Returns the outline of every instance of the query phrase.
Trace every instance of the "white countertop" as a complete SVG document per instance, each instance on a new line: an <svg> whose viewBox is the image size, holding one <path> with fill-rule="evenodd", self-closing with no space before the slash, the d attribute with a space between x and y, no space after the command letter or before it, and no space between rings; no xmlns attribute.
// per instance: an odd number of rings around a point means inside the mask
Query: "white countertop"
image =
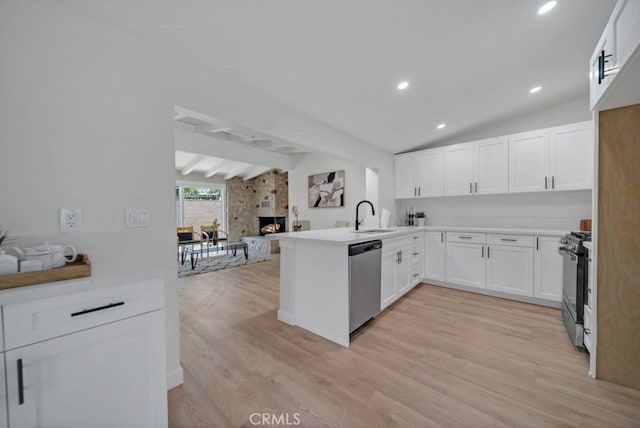
<svg viewBox="0 0 640 428"><path fill-rule="evenodd" d="M566 230L530 229L500 228L474 227L450 227L440 226L408 227L396 227L385 229L390 231L382 233L360 233L351 228L341 228L321 229L297 232L289 232L270 235L271 239L289 240L298 241L312 241L327 244L345 244L345 245L372 240L397 237L413 233L417 231L437 231L490 233L509 234L543 235L562 236L570 232ZM363 232L372 228L364 228Z"/></svg>

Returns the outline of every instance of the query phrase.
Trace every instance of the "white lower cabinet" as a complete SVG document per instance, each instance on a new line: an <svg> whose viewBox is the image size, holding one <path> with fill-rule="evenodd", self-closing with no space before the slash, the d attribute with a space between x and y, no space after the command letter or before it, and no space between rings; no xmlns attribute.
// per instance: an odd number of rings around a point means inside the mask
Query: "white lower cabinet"
<svg viewBox="0 0 640 428"><path fill-rule="evenodd" d="M558 302L562 302L563 259L559 251L560 243L560 236L537 236L535 241L534 262L534 281L533 296Z"/></svg>
<svg viewBox="0 0 640 428"><path fill-rule="evenodd" d="M0 351L0 362L2 369L0 369L0 386L2 386L0 389L0 428L6 428L8 425L7 402L6 389L4 388L5 384L5 369L4 371L5 363L5 353Z"/></svg>
<svg viewBox="0 0 640 428"><path fill-rule="evenodd" d="M494 245L488 245L486 248L486 288L492 290L527 296L531 296L533 291L533 249L525 247Z"/></svg>
<svg viewBox="0 0 640 428"><path fill-rule="evenodd" d="M383 240L382 264L381 269L381 310L385 308L406 293L422 279L422 260L423 232L419 232L407 237L399 239Z"/></svg>
<svg viewBox="0 0 640 428"><path fill-rule="evenodd" d="M484 245L475 243L453 242L448 242L446 253L446 281L455 284L481 288L485 288L485 270Z"/></svg>
<svg viewBox="0 0 640 428"><path fill-rule="evenodd" d="M444 281L445 277L445 265L446 255L445 232L428 231L425 235L425 251L424 278L428 279Z"/></svg>
<svg viewBox="0 0 640 428"><path fill-rule="evenodd" d="M161 427L167 424L165 338L163 301L164 287L160 279L141 282L109 287L5 306L3 312L7 337L14 339L5 343L7 349L5 355L8 427ZM25 340L30 337L41 337L43 332L52 332L51 336L45 340ZM24 320L19 325L6 320ZM138 310L145 306L145 313Z"/></svg>

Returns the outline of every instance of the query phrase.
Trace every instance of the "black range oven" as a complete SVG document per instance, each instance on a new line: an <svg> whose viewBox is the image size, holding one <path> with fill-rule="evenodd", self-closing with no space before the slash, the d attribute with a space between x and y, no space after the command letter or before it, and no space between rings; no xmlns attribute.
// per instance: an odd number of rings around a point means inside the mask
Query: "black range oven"
<svg viewBox="0 0 640 428"><path fill-rule="evenodd" d="M584 307L587 297L588 272L586 254L582 243L586 241L591 241L591 232L571 232L560 240L561 245L559 249L563 257L563 298L562 311L564 323L573 344L577 347L584 350L583 340L584 336L583 327Z"/></svg>

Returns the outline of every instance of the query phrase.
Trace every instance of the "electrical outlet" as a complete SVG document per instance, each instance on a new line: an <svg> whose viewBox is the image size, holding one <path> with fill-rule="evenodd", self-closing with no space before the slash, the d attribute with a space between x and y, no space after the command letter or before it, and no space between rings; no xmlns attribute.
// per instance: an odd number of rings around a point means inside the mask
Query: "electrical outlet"
<svg viewBox="0 0 640 428"><path fill-rule="evenodd" d="M82 226L82 215L80 209L60 209L60 232L75 232L81 230Z"/></svg>

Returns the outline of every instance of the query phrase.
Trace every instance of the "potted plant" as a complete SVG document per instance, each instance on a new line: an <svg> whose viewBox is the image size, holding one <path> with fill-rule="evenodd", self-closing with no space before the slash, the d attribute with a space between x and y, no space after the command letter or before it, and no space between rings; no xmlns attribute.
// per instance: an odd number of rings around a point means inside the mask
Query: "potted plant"
<svg viewBox="0 0 640 428"><path fill-rule="evenodd" d="M424 212L417 212L416 211L415 216L417 222L417 226L421 227L425 227L426 217Z"/></svg>

